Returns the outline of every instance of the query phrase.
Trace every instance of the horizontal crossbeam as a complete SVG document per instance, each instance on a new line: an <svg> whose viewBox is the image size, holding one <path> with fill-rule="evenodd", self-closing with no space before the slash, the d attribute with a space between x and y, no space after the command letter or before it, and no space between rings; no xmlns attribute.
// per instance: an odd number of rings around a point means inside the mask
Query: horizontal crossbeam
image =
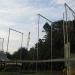
<svg viewBox="0 0 75 75"><path fill-rule="evenodd" d="M47 60L9 60L0 62L0 63L4 62L7 63L40 63L53 62L60 62L71 61L75 61L75 58L72 58L68 60L66 60L62 58L61 59L57 59Z"/></svg>

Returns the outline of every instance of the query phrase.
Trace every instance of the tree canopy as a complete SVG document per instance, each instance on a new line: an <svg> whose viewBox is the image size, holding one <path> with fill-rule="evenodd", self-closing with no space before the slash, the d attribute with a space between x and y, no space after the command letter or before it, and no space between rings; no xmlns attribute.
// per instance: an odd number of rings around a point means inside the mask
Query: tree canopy
<svg viewBox="0 0 75 75"><path fill-rule="evenodd" d="M18 48L20 49L11 56L8 54L9 57L13 59L20 59L20 54L22 59L23 60L32 59L36 60L37 58L37 44L38 46L38 59L41 60L47 59L51 59L51 26L52 24L52 56L53 60L55 58L63 58L64 56L64 42L63 27L63 20L60 20L55 22L54 21L50 26L47 21L43 26L43 28L46 34L44 36L44 41L42 40L43 38L41 40L39 37L39 40L35 45L34 47L30 48L29 52L26 48ZM68 36L70 44L70 49L72 53L75 53L75 20L71 21L69 21L67 22L68 26L68 35L69 37ZM64 22L65 27L66 26L66 22ZM61 62L60 64L63 65ZM57 63L59 64L59 62Z"/></svg>

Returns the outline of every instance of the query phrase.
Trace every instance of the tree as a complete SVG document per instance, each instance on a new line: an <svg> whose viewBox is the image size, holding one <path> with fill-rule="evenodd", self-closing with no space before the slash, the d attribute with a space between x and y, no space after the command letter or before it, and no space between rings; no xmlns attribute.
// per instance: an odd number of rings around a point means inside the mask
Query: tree
<svg viewBox="0 0 75 75"><path fill-rule="evenodd" d="M43 27L44 30L46 34L45 33L44 38L40 39L39 40L35 45L34 47L30 48L29 52L26 48L19 48L19 50L12 55L12 58L15 59L20 59L20 54L22 59L22 60L33 59L31 60L36 60L37 58L37 48L38 50L38 60L44 60L51 59L51 40L52 42L52 59L57 58L58 59L59 58L63 58L64 56L64 42L63 27L63 20L58 20L60 21L53 22L50 26L47 21L46 23L45 23ZM70 46L70 48L72 53L75 53L75 20L71 21L67 21L68 27L68 35L71 48ZM65 67L64 66L64 62L56 62L58 63L54 62L52 66L53 66L53 69L57 69L55 68L60 67L58 69ZM48 69L48 65L50 65L50 63L44 63L44 64L40 63L40 65L44 66L45 65L45 68ZM52 41L51 38L51 25L52 27ZM33 65L31 64L27 64L29 65L25 64L23 65L28 65L26 66L31 65L29 67ZM66 22L64 22L65 26L66 28ZM9 58L11 58L11 57L8 53ZM36 64L33 64L34 68ZM42 70L44 68L43 66Z"/></svg>
<svg viewBox="0 0 75 75"><path fill-rule="evenodd" d="M21 60L25 60L29 59L28 50L26 48L20 47L22 48L19 48L17 52L16 52L12 55L13 57L13 59L20 59L21 57Z"/></svg>
<svg viewBox="0 0 75 75"><path fill-rule="evenodd" d="M34 47L30 48L29 53L29 55L30 59L35 60L36 60L37 57L36 50Z"/></svg>

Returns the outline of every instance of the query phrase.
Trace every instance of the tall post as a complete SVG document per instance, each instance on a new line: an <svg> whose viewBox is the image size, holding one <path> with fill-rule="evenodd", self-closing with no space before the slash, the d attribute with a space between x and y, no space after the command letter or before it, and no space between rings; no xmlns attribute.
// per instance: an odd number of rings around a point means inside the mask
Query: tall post
<svg viewBox="0 0 75 75"><path fill-rule="evenodd" d="M39 44L39 28L40 16L38 14L38 36L37 40L38 38L38 42ZM37 60L38 62L38 55L39 45L38 43L37 45ZM38 69L38 64L36 61L36 73Z"/></svg>
<svg viewBox="0 0 75 75"><path fill-rule="evenodd" d="M51 27L51 50L50 48L51 52L50 51L51 55L50 53L51 56L51 73L52 71L52 24ZM51 21L42 15L41 14L37 14L40 15L38 16L44 18L46 20L51 23L53 22ZM39 19L38 21L38 32L39 34ZM40 35L38 35L38 36L39 36Z"/></svg>
<svg viewBox="0 0 75 75"><path fill-rule="evenodd" d="M66 57L65 54L66 56L65 49L65 31L64 20L64 12L63 15L63 31L64 43L64 58L66 62ZM65 65L66 67L66 63L65 61Z"/></svg>
<svg viewBox="0 0 75 75"><path fill-rule="evenodd" d="M2 41L2 49L1 47L2 51L4 51L4 47L3 49L4 43L4 38L0 38Z"/></svg>
<svg viewBox="0 0 75 75"><path fill-rule="evenodd" d="M4 37L3 40L2 45L2 49L4 52Z"/></svg>
<svg viewBox="0 0 75 75"><path fill-rule="evenodd" d="M51 73L52 71L52 24L51 26ZM46 20L51 23L53 22L51 21L42 15L40 14L38 14L38 15ZM38 23L39 23L39 22L38 21ZM38 25L38 27L39 27L39 26ZM39 29L38 28L38 30L39 30Z"/></svg>
<svg viewBox="0 0 75 75"><path fill-rule="evenodd" d="M7 47L7 51L5 52L8 52L9 43L10 33L10 27L9 30L8 36Z"/></svg>
<svg viewBox="0 0 75 75"><path fill-rule="evenodd" d="M27 51L29 47L30 37L30 32L28 33L27 44Z"/></svg>
<svg viewBox="0 0 75 75"><path fill-rule="evenodd" d="M21 46L22 48L23 42L23 32L22 35Z"/></svg>
<svg viewBox="0 0 75 75"><path fill-rule="evenodd" d="M52 72L52 24L51 26L51 74Z"/></svg>
<svg viewBox="0 0 75 75"><path fill-rule="evenodd" d="M23 33L21 33L22 35L21 46L22 49L23 39ZM22 50L20 53L20 61L22 58Z"/></svg>
<svg viewBox="0 0 75 75"><path fill-rule="evenodd" d="M66 40L67 48L68 51L65 51L68 52L68 56L66 59L67 63L66 61L67 71L67 75L70 75L70 46L68 34L68 24L67 23L68 21L67 16L68 18L67 10L67 6L69 8L67 4L65 2L65 9L66 21L66 38L67 42ZM66 53L66 54L67 54L67 53Z"/></svg>
<svg viewBox="0 0 75 75"><path fill-rule="evenodd" d="M38 14L38 43L39 41L39 28L40 16ZM38 59L38 55L39 43L37 46L37 61Z"/></svg>
<svg viewBox="0 0 75 75"><path fill-rule="evenodd" d="M67 59L66 55L67 57L66 52L67 52L66 49L66 34L65 36L66 32L65 34L66 29L65 31L66 27L65 29L64 17L64 12L63 14L63 31L64 43L64 66L65 64L64 73L68 74L67 73Z"/></svg>
<svg viewBox="0 0 75 75"><path fill-rule="evenodd" d="M68 44L68 31L67 20L68 22L67 16L68 18L67 10L66 3L65 5L65 9L66 21L66 33L67 41L66 41Z"/></svg>
<svg viewBox="0 0 75 75"><path fill-rule="evenodd" d="M68 43L68 31L67 31L67 8L66 8L66 4L65 4L65 15L66 15L66 28L65 29L66 29L66 37L67 39L66 39L66 45ZM68 58L66 58L67 75L68 75L69 72L69 68L68 68ZM67 50L66 52L68 52ZM66 50L66 49L65 49ZM68 49L67 49L68 50Z"/></svg>

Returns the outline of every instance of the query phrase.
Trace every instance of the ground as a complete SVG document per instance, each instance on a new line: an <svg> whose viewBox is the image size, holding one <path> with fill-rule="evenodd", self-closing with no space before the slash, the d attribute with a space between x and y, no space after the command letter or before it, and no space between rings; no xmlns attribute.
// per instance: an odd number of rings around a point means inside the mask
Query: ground
<svg viewBox="0 0 75 75"><path fill-rule="evenodd" d="M6 72L0 72L0 75L50 75L50 73L31 73L33 74L29 73L31 74L26 74L14 73L8 72L10 73Z"/></svg>

